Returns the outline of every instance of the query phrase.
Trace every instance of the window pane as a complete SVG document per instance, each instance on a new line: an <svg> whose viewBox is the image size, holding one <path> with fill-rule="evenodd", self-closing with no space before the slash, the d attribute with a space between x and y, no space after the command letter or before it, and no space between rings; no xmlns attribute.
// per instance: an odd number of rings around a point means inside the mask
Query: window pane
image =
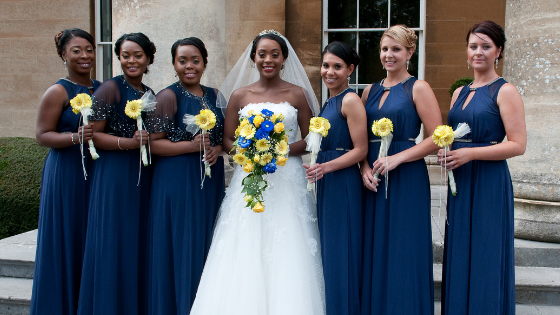
<svg viewBox="0 0 560 315"><path fill-rule="evenodd" d="M103 81L105 81L113 77L112 70L112 45L103 45L102 67L103 71Z"/></svg>
<svg viewBox="0 0 560 315"><path fill-rule="evenodd" d="M357 5L356 0L328 0L328 28L357 28Z"/></svg>
<svg viewBox="0 0 560 315"><path fill-rule="evenodd" d="M360 18L359 20L360 28L388 28L388 9L387 0L360 0L360 12L359 14Z"/></svg>
<svg viewBox="0 0 560 315"><path fill-rule="evenodd" d="M420 0L391 0L391 25L404 24L409 27L414 28L420 27Z"/></svg>
<svg viewBox="0 0 560 315"><path fill-rule="evenodd" d="M112 15L111 0L102 0L100 4L101 7L100 12L100 21L101 25L100 27L101 33L101 37L100 42L112 42Z"/></svg>
<svg viewBox="0 0 560 315"><path fill-rule="evenodd" d="M338 41L346 43L346 44L355 49L356 45L356 32L329 32L328 37L328 42L327 44L332 42L334 41Z"/></svg>
<svg viewBox="0 0 560 315"><path fill-rule="evenodd" d="M359 48L358 52L361 58L361 62L358 68L358 82L361 84L368 84L379 81L386 77L386 72L382 67L379 55L379 43L383 32L361 32L360 35Z"/></svg>

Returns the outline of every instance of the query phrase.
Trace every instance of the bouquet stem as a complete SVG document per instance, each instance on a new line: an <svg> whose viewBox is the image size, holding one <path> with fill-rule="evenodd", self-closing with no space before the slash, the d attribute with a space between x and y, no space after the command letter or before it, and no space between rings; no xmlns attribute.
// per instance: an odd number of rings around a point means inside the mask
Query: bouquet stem
<svg viewBox="0 0 560 315"><path fill-rule="evenodd" d="M387 139L386 137L382 137L380 147L379 153L378 154L378 158L384 157L386 156L387 146ZM377 170L374 174L374 180L377 181L379 180L379 173Z"/></svg>
<svg viewBox="0 0 560 315"><path fill-rule="evenodd" d="M141 148L142 161L144 166L147 166L148 164L147 152L146 151L145 145L142 145ZM140 116L138 116L137 121L137 126L139 131L143 130L142 124L143 125L142 117Z"/></svg>
<svg viewBox="0 0 560 315"><path fill-rule="evenodd" d="M211 178L211 168L209 164L205 158L204 162L205 168L205 175ZM203 129L202 128L203 141L204 143L204 135L208 134L207 133L207 131Z"/></svg>
<svg viewBox="0 0 560 315"><path fill-rule="evenodd" d="M89 141L88 139L89 150L93 160L97 160L99 157L99 156L96 150L92 139L90 139ZM82 111L83 124L84 126L89 124L87 119L88 113L85 113Z"/></svg>
<svg viewBox="0 0 560 315"><path fill-rule="evenodd" d="M317 154L318 153L312 152L311 153L310 159L311 158L310 162L310 166L312 166L316 164ZM314 186L313 182L312 184L310 179L309 181L308 179L307 189L308 191L312 191Z"/></svg>
<svg viewBox="0 0 560 315"><path fill-rule="evenodd" d="M449 182L450 188L453 196L456 196L457 192L456 184L454 178L454 176L452 170L449 170L448 172ZM446 145L445 148L445 152L447 152L450 150L448 145Z"/></svg>

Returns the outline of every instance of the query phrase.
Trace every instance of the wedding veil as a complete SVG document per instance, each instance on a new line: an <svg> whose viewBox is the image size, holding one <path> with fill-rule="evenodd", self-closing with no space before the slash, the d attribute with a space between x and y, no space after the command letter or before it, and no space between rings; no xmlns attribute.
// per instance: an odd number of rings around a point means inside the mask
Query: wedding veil
<svg viewBox="0 0 560 315"><path fill-rule="evenodd" d="M231 70L222 84L219 89L220 95L217 101L217 106L225 112L231 94L237 89L255 82L259 79L260 75L256 67L254 67L250 55L253 42L252 40L235 65ZM281 79L288 82L301 87L314 116L319 115L320 107L318 101L312 88L306 73L301 63L289 41L283 35L271 30L260 33L273 33L283 38L288 46L288 57L285 61L284 68L281 73Z"/></svg>

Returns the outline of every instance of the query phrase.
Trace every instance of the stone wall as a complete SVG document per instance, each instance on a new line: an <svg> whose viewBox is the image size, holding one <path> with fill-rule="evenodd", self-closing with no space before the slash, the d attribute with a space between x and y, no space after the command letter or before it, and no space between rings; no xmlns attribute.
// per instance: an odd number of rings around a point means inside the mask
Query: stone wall
<svg viewBox="0 0 560 315"><path fill-rule="evenodd" d="M504 77L518 88L524 102L527 131L527 148L524 155L508 160L513 181L516 200L516 236L531 239L560 242L560 160L558 156L560 149L560 123L560 37L560 2L556 0L508 0L506 10L506 57L504 69Z"/></svg>
<svg viewBox="0 0 560 315"><path fill-rule="evenodd" d="M34 137L37 117L37 111L40 99L46 89L60 78L67 75L62 61L57 54L54 42L54 36L63 29L77 27L92 32L93 18L93 12L90 7L91 0L34 0L30 1L0 1L0 137L6 137L17 136Z"/></svg>

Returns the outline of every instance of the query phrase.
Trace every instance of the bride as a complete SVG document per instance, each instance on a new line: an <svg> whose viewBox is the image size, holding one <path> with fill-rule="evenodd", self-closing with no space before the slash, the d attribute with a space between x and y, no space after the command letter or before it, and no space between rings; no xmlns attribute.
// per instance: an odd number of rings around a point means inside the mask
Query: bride
<svg viewBox="0 0 560 315"><path fill-rule="evenodd" d="M325 314L324 285L315 202L313 196L306 189L305 173L300 155L305 154L306 143L302 140L295 142L299 126L303 139L307 135L311 116L318 111L318 103L304 70L292 47L282 35L272 30L260 33L253 41L229 74L220 90L224 97L220 104L225 104L228 98L225 120L223 146L226 153L231 150L235 137L235 131L239 124L239 117L248 115L249 110L260 111L265 108L275 113L284 115L284 124L290 139L289 158L285 166L279 167L275 173L268 175L269 184L264 193L264 213L256 213L244 205L241 181L247 175L237 166L216 221L212 243L190 315L226 314L231 315L302 315Z"/></svg>

